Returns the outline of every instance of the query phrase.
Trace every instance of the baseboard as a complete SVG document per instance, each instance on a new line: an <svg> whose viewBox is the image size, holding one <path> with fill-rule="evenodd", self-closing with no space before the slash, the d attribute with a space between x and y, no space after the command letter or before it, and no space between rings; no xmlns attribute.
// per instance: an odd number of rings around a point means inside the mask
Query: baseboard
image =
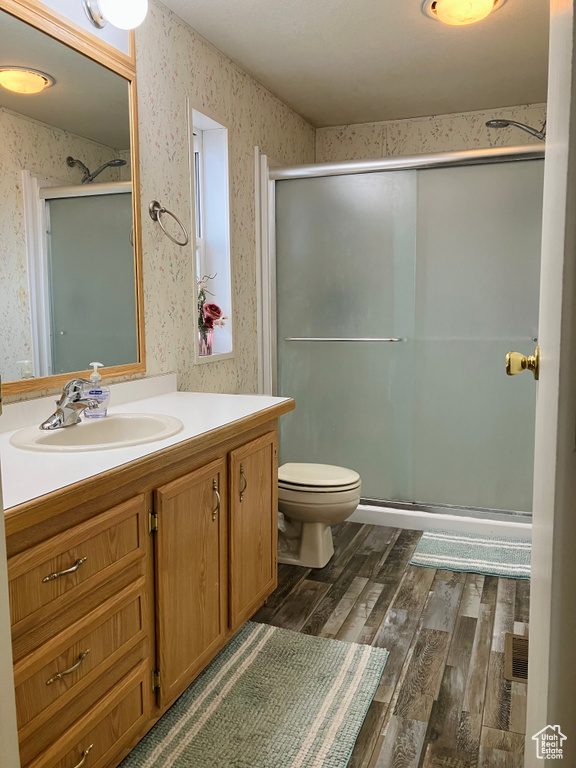
<svg viewBox="0 0 576 768"><path fill-rule="evenodd" d="M503 536L520 539L532 539L532 524L524 522L503 521L454 515L367 505L360 505L349 519L350 522L362 523L414 530L448 530L466 533L472 533L490 536Z"/></svg>

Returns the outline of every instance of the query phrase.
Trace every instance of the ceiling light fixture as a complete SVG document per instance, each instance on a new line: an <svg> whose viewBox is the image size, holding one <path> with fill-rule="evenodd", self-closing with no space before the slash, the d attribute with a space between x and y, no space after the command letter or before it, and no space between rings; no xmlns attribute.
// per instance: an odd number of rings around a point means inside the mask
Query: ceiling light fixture
<svg viewBox="0 0 576 768"><path fill-rule="evenodd" d="M128 30L136 29L145 19L148 11L148 0L82 0L84 9L91 23L100 30L108 22L119 29Z"/></svg>
<svg viewBox="0 0 576 768"><path fill-rule="evenodd" d="M462 26L472 24L482 20L503 6L506 0L425 0L422 9L425 15L436 20L452 26Z"/></svg>
<svg viewBox="0 0 576 768"><path fill-rule="evenodd" d="M0 86L10 91L20 94L36 94L53 85L55 81L50 75L33 69L15 66L4 66L0 68Z"/></svg>

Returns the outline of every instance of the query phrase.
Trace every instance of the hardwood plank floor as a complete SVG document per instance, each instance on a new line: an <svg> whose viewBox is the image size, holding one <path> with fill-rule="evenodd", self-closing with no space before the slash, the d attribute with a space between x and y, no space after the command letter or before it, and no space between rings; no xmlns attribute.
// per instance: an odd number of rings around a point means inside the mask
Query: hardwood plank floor
<svg viewBox="0 0 576 768"><path fill-rule="evenodd" d="M278 588L253 620L316 635L384 647L391 651L383 677L365 720L349 764L351 768L518 768L523 764L526 709L526 685L503 680L504 632L528 633L529 585L526 581L410 566L409 561L420 537L420 532L349 523L334 526L335 555L325 569L314 570L281 564Z"/></svg>

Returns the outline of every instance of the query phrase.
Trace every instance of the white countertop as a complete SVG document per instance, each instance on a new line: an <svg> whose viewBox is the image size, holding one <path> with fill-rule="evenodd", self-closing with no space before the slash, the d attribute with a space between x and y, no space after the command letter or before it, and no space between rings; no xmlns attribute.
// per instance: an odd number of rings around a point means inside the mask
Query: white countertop
<svg viewBox="0 0 576 768"><path fill-rule="evenodd" d="M5 510L151 454L250 416L287 400L283 398L257 395L236 395L178 392L164 394L111 407L108 413L155 413L173 416L181 420L185 426L180 432L163 440L145 444L99 451L57 453L29 451L13 447L9 441L15 430L0 434L0 457L4 506Z"/></svg>

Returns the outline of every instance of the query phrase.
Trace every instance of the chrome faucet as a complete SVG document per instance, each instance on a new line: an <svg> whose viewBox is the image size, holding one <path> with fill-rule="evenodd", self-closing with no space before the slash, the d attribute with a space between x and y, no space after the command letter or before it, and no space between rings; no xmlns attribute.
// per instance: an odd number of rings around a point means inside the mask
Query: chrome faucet
<svg viewBox="0 0 576 768"><path fill-rule="evenodd" d="M63 389L62 397L57 402L57 410L45 421L40 426L40 430L53 430L71 426L79 423L82 412L87 408L93 409L98 407L99 404L97 400L83 397L84 386L92 384L88 380L77 378L67 382Z"/></svg>

